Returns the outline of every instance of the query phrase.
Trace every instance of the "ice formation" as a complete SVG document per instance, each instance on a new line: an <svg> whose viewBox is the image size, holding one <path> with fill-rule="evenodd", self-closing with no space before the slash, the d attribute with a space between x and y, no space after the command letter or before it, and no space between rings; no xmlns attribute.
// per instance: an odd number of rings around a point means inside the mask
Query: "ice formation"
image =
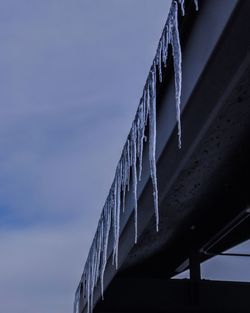
<svg viewBox="0 0 250 313"><path fill-rule="evenodd" d="M150 71L151 76L148 94L149 94L149 154L150 172L152 181L153 189L154 206L155 210L156 222L156 229L158 232L159 228L159 223L158 200L158 192L157 183L156 162L156 158L155 154L156 148L156 75L155 64L153 64L153 70Z"/></svg>
<svg viewBox="0 0 250 313"><path fill-rule="evenodd" d="M179 148L181 148L181 126L180 113L181 115L180 108L181 97L182 77L182 70L181 66L182 60L182 56L180 44L178 25L178 6L177 2L174 2L172 8L172 13L170 19L169 28L170 26L170 43L172 47L173 55L174 66L175 84L175 97L176 111L176 115L178 127L178 138Z"/></svg>
<svg viewBox="0 0 250 313"><path fill-rule="evenodd" d="M159 230L158 190L157 185L156 158L156 108L157 80L162 83L163 73L163 69L167 66L168 56L170 51L169 46L171 47L174 69L175 93L176 116L178 131L178 141L179 149L181 146L181 111L180 107L181 99L182 70L181 66L182 58L178 26L178 3L180 6L182 15L185 15L185 0L177 0L172 2L167 21L160 39L157 51L147 79L139 105L138 109L116 170L115 177L101 215L93 242L91 247L89 253L80 282L75 295L74 309L74 313L79 313L79 302L84 293L87 305L87 312L92 313L94 301L94 291L99 280L103 299L105 271L109 254L113 252L112 257L113 263L117 269L119 265L119 258L120 215L121 209L124 213L126 205L126 193L132 184L132 191L134 203L135 239L135 244L137 241L138 234L137 227L137 184L141 179L144 144L147 139L145 132L148 131L149 143L149 156L150 174L152 182L154 207L156 223L156 230ZM193 0L196 10L198 10L198 0Z"/></svg>
<svg viewBox="0 0 250 313"><path fill-rule="evenodd" d="M183 17L185 14L185 0L178 0L178 1L181 6L181 10ZM199 9L198 0L193 0L195 7L196 11L200 10Z"/></svg>

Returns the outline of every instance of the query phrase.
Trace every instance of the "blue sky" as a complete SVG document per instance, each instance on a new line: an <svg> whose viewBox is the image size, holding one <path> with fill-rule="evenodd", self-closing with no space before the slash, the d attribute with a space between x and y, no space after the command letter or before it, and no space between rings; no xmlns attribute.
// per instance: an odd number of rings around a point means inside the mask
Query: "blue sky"
<svg viewBox="0 0 250 313"><path fill-rule="evenodd" d="M96 226L99 215L111 184L118 159L132 122L169 8L169 0L107 0L103 1L89 0L1 0L0 5L0 118L0 244L1 248L0 267L0 311L7 313L53 313L72 312L73 297Z"/></svg>

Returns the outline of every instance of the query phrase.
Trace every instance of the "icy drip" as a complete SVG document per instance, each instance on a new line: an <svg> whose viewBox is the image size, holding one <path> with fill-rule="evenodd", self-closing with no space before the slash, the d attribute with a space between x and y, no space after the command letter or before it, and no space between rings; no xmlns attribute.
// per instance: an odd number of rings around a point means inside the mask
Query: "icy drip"
<svg viewBox="0 0 250 313"><path fill-rule="evenodd" d="M116 170L115 177L101 215L96 233L87 259L79 287L76 292L74 304L74 313L78 313L79 302L80 298L80 287L82 280L84 282L88 313L92 313L94 297L94 290L100 277L102 299L104 291L104 276L108 258L108 246L113 247L113 264L118 268L119 243L120 229L120 210L125 211L126 201L126 193L129 189L131 183L134 202L135 226L135 242L137 242L137 179L141 180L144 143L147 139L145 135L145 130L148 123L149 125L149 156L150 172L153 188L153 193L154 207L156 222L156 230L159 230L158 194L156 164L156 97L157 73L160 81L162 81L163 67L167 66L169 51L169 45L172 46L172 52L174 68L176 119L177 117L179 148L181 146L181 133L180 110L181 90L182 74L181 67L182 59L178 27L178 1L180 4L182 14L185 14L185 0L179 0L172 3L167 21L162 34L154 61L144 88L142 97L128 138L126 142L119 162ZM195 5L196 10L198 10L198 0L193 0ZM111 231L114 236L109 236ZM138 172L137 169L137 160L138 162Z"/></svg>
<svg viewBox="0 0 250 313"><path fill-rule="evenodd" d="M88 289L87 300L88 308L87 306L88 312L89 313L93 312L92 311L92 307L91 307L93 295L92 292L93 288L92 290L92 267L91 262L92 264L91 258L88 265L88 279L87 277L88 281L87 287Z"/></svg>
<svg viewBox="0 0 250 313"><path fill-rule="evenodd" d="M130 142L128 138L126 145L126 153L127 163L128 161L127 166L127 189L129 192L130 180L130 170L131 164L130 149Z"/></svg>
<svg viewBox="0 0 250 313"><path fill-rule="evenodd" d="M120 190L122 198L122 209L123 213L125 211L126 197L126 189L129 183L129 176L128 169L129 165L128 154L128 141L124 146L121 158L119 162L119 164L120 170L119 168L120 176Z"/></svg>
<svg viewBox="0 0 250 313"><path fill-rule="evenodd" d="M159 221L158 198L157 178L156 167L156 159L155 155L156 147L156 89L156 81L155 66L153 66L153 68L151 72L151 78L149 88L149 102L148 100L149 106L149 152L150 172L152 181L153 189L154 206L155 210L156 224L156 229L158 232L159 228Z"/></svg>
<svg viewBox="0 0 250 313"><path fill-rule="evenodd" d="M91 292L90 291L91 287L90 282L91 278L90 265L89 258L90 260L90 253L89 255L85 265L84 271L86 279L86 290L87 306L87 312L89 313L90 311L90 296ZM91 253L91 250L90 251Z"/></svg>
<svg viewBox="0 0 250 313"><path fill-rule="evenodd" d="M179 2L181 6L182 15L184 16L185 14L185 0L179 0Z"/></svg>
<svg viewBox="0 0 250 313"><path fill-rule="evenodd" d="M123 158L121 158L119 162L117 167L114 181L111 190L111 200L112 216L113 238L113 264L115 264L117 270L118 266L118 255L119 245L120 225L120 219L121 197L121 191L123 191L123 204L125 207L125 199L126 181L126 177L123 172L123 165L122 167Z"/></svg>
<svg viewBox="0 0 250 313"><path fill-rule="evenodd" d="M198 0L194 0L196 12L197 11L199 10Z"/></svg>
<svg viewBox="0 0 250 313"><path fill-rule="evenodd" d="M126 147L125 145L124 152L124 153L122 157L122 209L123 213L125 212L126 198L126 194L127 178L127 162L126 155L127 155L126 151Z"/></svg>
<svg viewBox="0 0 250 313"><path fill-rule="evenodd" d="M87 306L88 312L88 313L92 312L92 306L93 300L92 302L93 294L93 289L94 291L93 282L93 274L94 256L94 247L95 237L93 243L93 244L91 247L89 257L87 263L87 300L88 308Z"/></svg>
<svg viewBox="0 0 250 313"><path fill-rule="evenodd" d="M94 243L93 255L92 262L92 288L93 290L96 282L96 279L98 267L98 253L99 255L98 244L100 230L98 226L98 232L97 230L96 237Z"/></svg>
<svg viewBox="0 0 250 313"><path fill-rule="evenodd" d="M167 65L168 53L169 37L169 28L167 23L163 31L162 37L161 39L163 43L162 46L162 60L165 68Z"/></svg>
<svg viewBox="0 0 250 313"><path fill-rule="evenodd" d="M112 220L113 238L113 251L112 262L113 266L115 263L116 245L116 237L117 231L116 226L117 228L116 222L117 218L116 213L117 215L116 206L116 185L115 187L116 182L114 181L113 185L111 189L112 189L111 205L112 211Z"/></svg>
<svg viewBox="0 0 250 313"><path fill-rule="evenodd" d="M102 216L103 218L104 229L103 248L102 260L101 275L101 288L102 298L104 298L103 294L104 292L104 275L107 262L107 252L108 248L109 236L111 225L111 211L109 206L106 201Z"/></svg>
<svg viewBox="0 0 250 313"><path fill-rule="evenodd" d="M137 243L137 235L138 237L137 228L137 170L136 163L137 155L137 151L136 147L137 145L136 128L135 123L133 123L131 133L131 161L132 167L133 185L134 204L134 210L135 216L134 220L135 224L135 243Z"/></svg>
<svg viewBox="0 0 250 313"><path fill-rule="evenodd" d="M103 222L104 221L100 220L99 225L99 233L98 231L96 250L97 250L96 255L95 263L94 274L94 285L96 286L100 273L101 257L102 250L103 244Z"/></svg>
<svg viewBox="0 0 250 313"><path fill-rule="evenodd" d="M136 126L136 137L139 139L141 135L141 126L140 128L141 121L141 117L142 111L141 113L142 108L140 103L139 105L137 114L138 118L135 120ZM136 157L139 158L140 158L140 140L137 140L136 143L136 147L137 153Z"/></svg>
<svg viewBox="0 0 250 313"><path fill-rule="evenodd" d="M182 16L186 15L185 14L185 0L178 0L178 2L179 2L181 6ZM197 11L199 10L198 1L199 0L193 0L195 7L196 11Z"/></svg>
<svg viewBox="0 0 250 313"><path fill-rule="evenodd" d="M118 268L118 262L119 248L119 244L120 226L120 204L121 186L121 177L122 173L121 172L121 167L119 162L115 179L116 183L115 182L116 190L116 194L115 192L116 198L116 202L115 200L116 206L114 209L116 212L116 228L115 247L115 265L117 270Z"/></svg>
<svg viewBox="0 0 250 313"><path fill-rule="evenodd" d="M89 269L90 276L89 280L90 288L90 296L89 294L90 302L90 311L91 313L93 309L94 289L97 283L99 275L100 265L100 259L102 240L102 228L101 223L102 225L102 220L100 219L97 231L91 248L92 250L90 255L91 255L90 261L89 263L90 271Z"/></svg>
<svg viewBox="0 0 250 313"><path fill-rule="evenodd" d="M145 91L141 100L139 112L139 130L140 130L138 134L139 152L139 181L141 180L142 170L143 149L144 145L145 137L145 129L148 117L148 111L146 107L146 98Z"/></svg>
<svg viewBox="0 0 250 313"><path fill-rule="evenodd" d="M97 284L99 278L101 273L100 272L102 267L103 259L104 234L104 230L105 226L104 224L105 220L103 218L103 214L102 214L99 222L97 231L95 235L85 267L80 284L85 280L86 284L85 288L87 289L83 292L87 295L87 307L88 313L92 312L93 306L93 301L94 289ZM79 292L79 286L78 288L78 294ZM79 298L78 301L79 303Z"/></svg>
<svg viewBox="0 0 250 313"><path fill-rule="evenodd" d="M164 42L163 41L165 40L161 40L159 43L159 44L156 56L156 64L158 65L159 81L162 82L162 57L163 51L162 47Z"/></svg>
<svg viewBox="0 0 250 313"><path fill-rule="evenodd" d="M175 89L175 95L176 115L178 130L178 145L181 149L181 117L180 119L181 112L180 108L181 98L182 71L181 65L182 63L182 58L180 42L178 26L178 3L175 1L173 1L170 11L169 16L161 37L154 62L154 67L153 71L155 75L155 65L157 65L157 69L159 74L159 81L162 82L162 63L166 68L168 56L168 45L170 44L172 47L172 53L174 65ZM178 0L181 5L182 14L185 14L185 0ZM154 98L157 96L154 94Z"/></svg>
<svg viewBox="0 0 250 313"><path fill-rule="evenodd" d="M139 109L139 115L138 124L137 126L139 131L138 132L138 148L139 166L139 170L138 177L139 181L141 180L142 168L143 149L144 133L144 119L143 102L140 102Z"/></svg>
<svg viewBox="0 0 250 313"><path fill-rule="evenodd" d="M79 308L80 292L80 288L79 285L75 294L74 306L73 311L75 313L79 313Z"/></svg>
<svg viewBox="0 0 250 313"><path fill-rule="evenodd" d="M178 5L176 1L174 1L170 11L169 28L168 26L169 31L170 43L172 47L173 58L174 64L175 88L175 96L176 112L176 116L178 128L178 143L180 149L181 147L181 117L180 119L181 112L180 108L181 98L182 76L182 56L180 42L178 26Z"/></svg>
<svg viewBox="0 0 250 313"><path fill-rule="evenodd" d="M93 303L94 287L94 272L95 260L96 252L94 248L93 246L92 259L90 263L90 265L91 271L90 269L91 274L90 283L91 288L90 289L90 312L94 311L93 310Z"/></svg>

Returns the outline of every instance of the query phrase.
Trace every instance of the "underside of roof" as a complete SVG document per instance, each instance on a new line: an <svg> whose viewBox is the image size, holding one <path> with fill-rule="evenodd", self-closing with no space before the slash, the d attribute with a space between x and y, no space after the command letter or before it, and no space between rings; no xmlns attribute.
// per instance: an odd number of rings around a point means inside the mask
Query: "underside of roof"
<svg viewBox="0 0 250 313"><path fill-rule="evenodd" d="M94 267L89 258L77 290L75 310L90 312L101 298L108 286L112 286L115 277L143 277L148 276L169 278L188 267L188 259L193 250L200 252L201 262L211 256L204 252L209 243L214 248L211 252L215 254L250 238L249 204L250 150L249 140L250 130L250 43L247 36L250 29L250 0L230 0L226 1L202 0L199 4L199 12L195 10L193 1L185 1L185 15L182 16L181 3L174 1L172 6L178 7L179 35L182 49L181 55L182 61L181 104L180 108L182 137L180 150L180 126L178 118L178 81L180 77L176 74L179 62L176 58L178 38L167 43L170 56L164 69L164 58L154 64L156 73L152 75L156 98L149 103L148 122L143 125L143 141L146 136L148 141L143 143L143 151L137 141L138 150L133 152L135 145L130 146L130 155L136 162L129 167L130 182L125 181L125 187L130 187L126 194L124 210L116 211L116 216L102 215L107 218L110 234L106 238L97 232L95 248L90 253L96 253L95 260L100 262ZM244 218L229 235L219 237L215 235L240 216ZM116 183L112 186L119 194L113 201L119 201L122 209L122 179L119 190ZM128 140L133 141L138 130L133 125ZM97 275L89 282L89 268ZM154 157L157 165L157 177L152 163ZM117 168L124 173L123 160ZM141 180L134 180L142 168ZM146 113L144 105L137 115ZM153 88L150 84L149 93L152 97ZM106 228L98 224L103 233ZM104 269L100 260L105 259ZM146 88L152 81L148 78ZM216 245L210 242L215 237ZM155 111L149 105L155 105Z"/></svg>

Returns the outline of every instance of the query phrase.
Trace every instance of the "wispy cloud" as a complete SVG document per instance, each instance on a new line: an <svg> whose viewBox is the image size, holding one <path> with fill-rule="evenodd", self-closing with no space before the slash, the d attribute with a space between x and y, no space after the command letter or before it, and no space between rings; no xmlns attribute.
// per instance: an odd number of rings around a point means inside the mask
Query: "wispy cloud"
<svg viewBox="0 0 250 313"><path fill-rule="evenodd" d="M81 225L75 223L73 227L40 227L20 229L0 233L1 256L0 261L0 295L1 311L8 313L17 312L23 313L36 311L37 313L48 312L72 312L72 306L73 292L76 286L76 283L81 273L84 258L89 247L90 238L92 234L89 229L82 229Z"/></svg>

